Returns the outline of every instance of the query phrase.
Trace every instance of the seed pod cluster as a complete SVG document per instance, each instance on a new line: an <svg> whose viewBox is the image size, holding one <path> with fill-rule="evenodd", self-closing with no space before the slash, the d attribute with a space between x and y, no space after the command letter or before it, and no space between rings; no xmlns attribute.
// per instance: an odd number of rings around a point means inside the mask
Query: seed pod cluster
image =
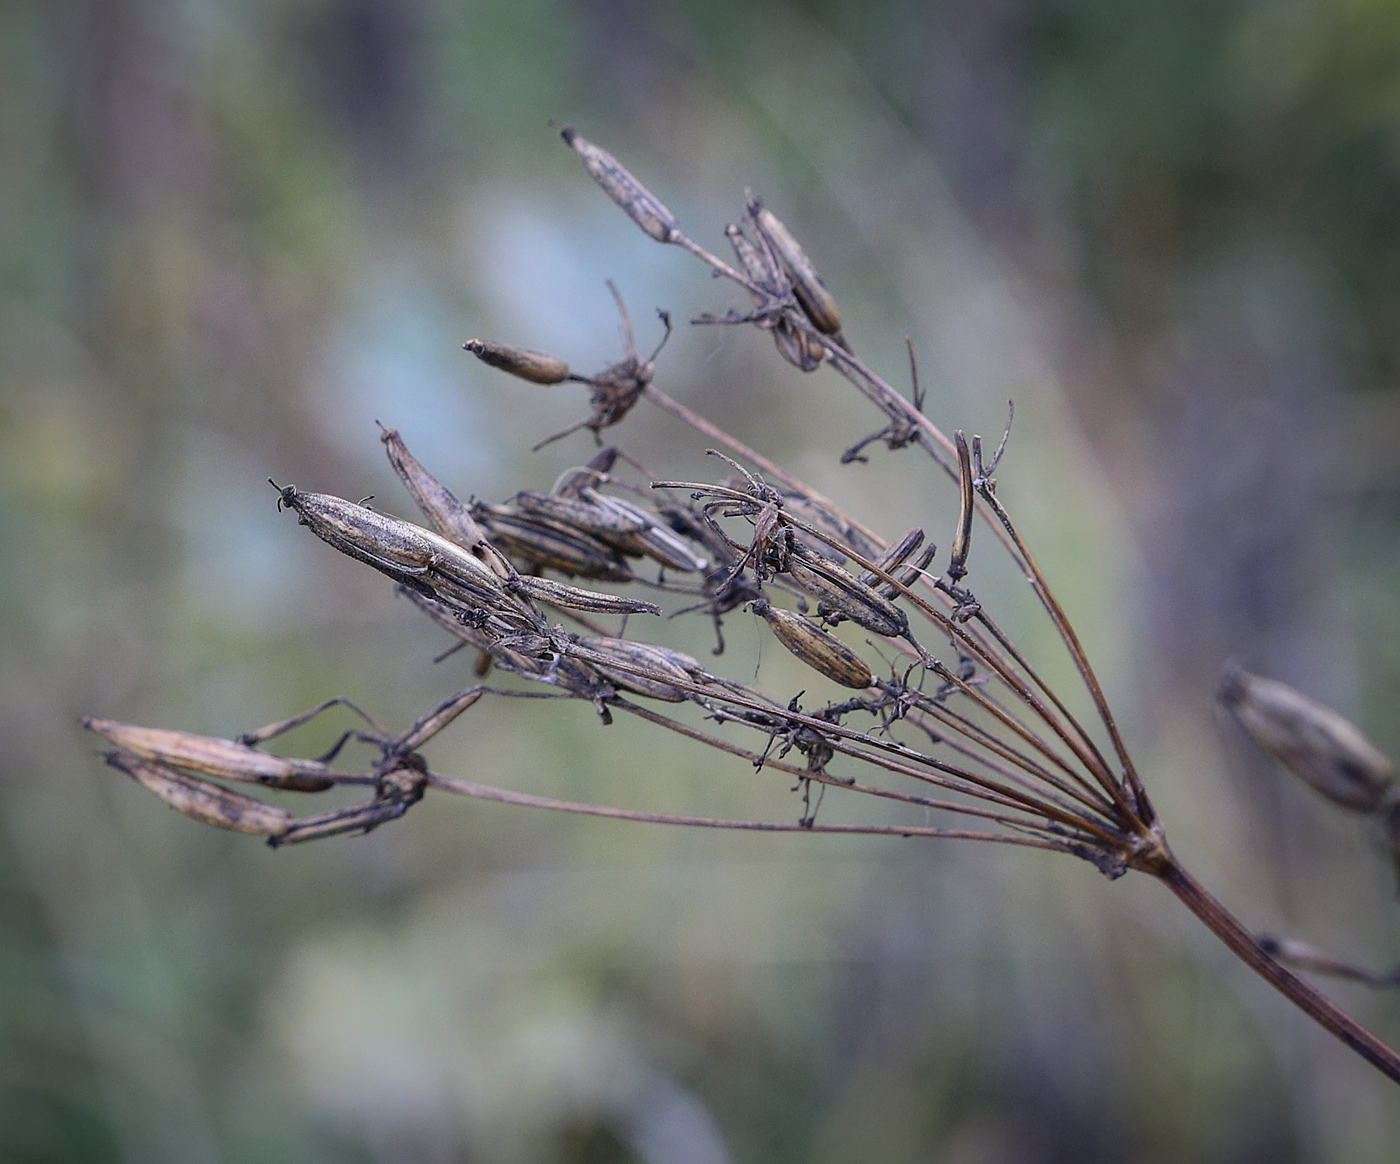
<svg viewBox="0 0 1400 1164"><path fill-rule="evenodd" d="M471 510L473 517L497 547L519 562L555 570L566 575L618 582L630 581L633 573L615 550L597 537L538 514L523 513L511 507L476 503Z"/></svg>
<svg viewBox="0 0 1400 1164"><path fill-rule="evenodd" d="M1338 805L1363 813L1374 813L1387 806L1395 774L1393 764L1346 718L1285 684L1232 668L1224 675L1218 697L1261 748L1301 780Z"/></svg>
<svg viewBox="0 0 1400 1164"><path fill-rule="evenodd" d="M463 348L491 366L531 382L544 385L556 384L571 378L571 373L567 364L558 358L541 353L494 342L472 339L463 344Z"/></svg>
<svg viewBox="0 0 1400 1164"><path fill-rule="evenodd" d="M765 620L776 637L792 654L823 675L837 683L850 688L865 689L873 682L872 672L863 659L838 638L805 618L772 606L762 598L751 603L751 609Z"/></svg>
<svg viewBox="0 0 1400 1164"><path fill-rule="evenodd" d="M329 766L319 761L279 757L231 740L166 729L147 728L94 717L82 719L83 727L104 737L117 746L124 754L190 775L207 776L253 783L298 792L320 792L335 786L335 774Z"/></svg>
<svg viewBox="0 0 1400 1164"><path fill-rule="evenodd" d="M583 138L572 125L565 125L560 132L563 139L580 159L587 171L610 198L622 209L652 238L663 243L672 242L680 233L676 219L668 209L608 152Z"/></svg>
<svg viewBox="0 0 1400 1164"><path fill-rule="evenodd" d="M761 310L769 307L771 301L782 298L788 289L788 280L766 247L757 245L735 224L730 224L725 229L740 268L746 278L763 292L763 296L756 298L756 306ZM786 311L777 311L755 321L772 333L777 350L784 359L806 373L819 368L826 354L822 345L810 337L790 319Z"/></svg>

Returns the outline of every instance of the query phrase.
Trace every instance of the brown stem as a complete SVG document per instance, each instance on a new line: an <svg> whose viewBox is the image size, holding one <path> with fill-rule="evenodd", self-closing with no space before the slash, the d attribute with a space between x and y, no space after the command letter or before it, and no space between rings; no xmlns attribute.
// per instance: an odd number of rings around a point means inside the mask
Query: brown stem
<svg viewBox="0 0 1400 1164"><path fill-rule="evenodd" d="M1400 1082L1400 1055L1324 997L1313 987L1267 954L1254 936L1184 869L1168 856L1157 866L1146 870L1161 879L1176 896L1242 960L1308 1015L1394 1081Z"/></svg>

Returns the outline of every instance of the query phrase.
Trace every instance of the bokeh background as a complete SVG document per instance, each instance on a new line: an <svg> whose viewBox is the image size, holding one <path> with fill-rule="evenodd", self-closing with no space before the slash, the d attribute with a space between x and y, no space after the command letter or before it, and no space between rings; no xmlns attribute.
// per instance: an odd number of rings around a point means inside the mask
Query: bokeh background
<svg viewBox="0 0 1400 1164"><path fill-rule="evenodd" d="M605 277L618 281L646 351L664 306L680 321L736 302L691 259L646 240L593 186L547 123L569 121L620 156L712 247L752 186L797 230L841 300L857 350L902 384L908 332L939 424L995 434L1013 397L1019 418L1001 484L1097 660L1180 856L1252 926L1301 937L1376 968L1400 958L1394 862L1363 827L1260 762L1212 707L1217 672L1230 657L1333 703L1400 750L1400 6L1380 0L954 0L941 3L551 3L546 0L13 0L0 8L0 1154L11 1161L834 1162L1389 1161L1400 1148L1396 1090L1273 996L1154 884L1035 853L938 843L687 833L435 797L376 834L279 851L187 822L100 764L76 721L83 713L229 736L341 693L397 726L469 679L469 660L430 661L445 643L382 583L277 515L267 477L412 512L383 459L374 420L385 421L458 493L499 500L589 456L587 433L530 456L533 441L585 413L582 390L533 388L492 373L459 350L477 334L553 351L588 372L622 351ZM881 422L830 372L802 377L750 331L681 327L658 363L657 382L894 535L916 521L946 541L954 507L946 485L910 450L842 470L836 454ZM574 705L482 704L430 750L440 771L601 803L794 819L800 808L784 782ZM702 443L663 415L640 410L613 434L664 473L707 473ZM997 581L984 545L985 583L1030 650L1054 651L1013 579ZM1335 983L1328 991L1394 1043L1400 1017L1394 998ZM747 679L762 656L750 615L732 615L726 668ZM698 655L710 646L704 620L660 632ZM344 724L310 725L286 746L319 752ZM768 653L763 681L795 692L806 680Z"/></svg>

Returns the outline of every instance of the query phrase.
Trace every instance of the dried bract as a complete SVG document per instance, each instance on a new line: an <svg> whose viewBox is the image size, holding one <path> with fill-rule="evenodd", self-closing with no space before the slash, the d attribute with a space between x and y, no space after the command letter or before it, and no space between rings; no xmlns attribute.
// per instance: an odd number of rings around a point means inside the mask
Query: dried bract
<svg viewBox="0 0 1400 1164"><path fill-rule="evenodd" d="M673 241L680 233L676 219L668 209L608 152L586 140L569 124L560 130L562 138L578 156L588 172L611 199L622 209L652 238L664 244Z"/></svg>
<svg viewBox="0 0 1400 1164"><path fill-rule="evenodd" d="M489 365L531 382L547 385L560 383L570 378L571 374L568 365L558 358L534 351L478 339L471 339L463 345L464 350L470 352Z"/></svg>
<svg viewBox="0 0 1400 1164"><path fill-rule="evenodd" d="M1393 764L1348 719L1282 683L1232 668L1224 674L1218 697L1260 747L1301 780L1335 803L1358 812L1373 813L1385 806L1395 775Z"/></svg>

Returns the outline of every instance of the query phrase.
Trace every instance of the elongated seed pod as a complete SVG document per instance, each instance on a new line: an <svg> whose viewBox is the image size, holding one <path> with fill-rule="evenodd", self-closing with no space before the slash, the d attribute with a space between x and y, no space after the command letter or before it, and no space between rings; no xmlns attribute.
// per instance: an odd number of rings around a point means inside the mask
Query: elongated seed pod
<svg viewBox="0 0 1400 1164"><path fill-rule="evenodd" d="M397 429L382 426L381 438L392 466L426 518L438 533L450 541L476 555L501 579L508 579L516 573L507 560L491 546L484 533L471 516L469 508L427 471L408 450Z"/></svg>
<svg viewBox="0 0 1400 1164"><path fill-rule="evenodd" d="M647 556L662 565L683 572L699 572L709 565L708 559L696 553L681 537L666 526L661 515L626 500L601 493L586 486L579 489L579 496L616 515L619 520L633 520L642 524L642 528L635 532L619 536L599 535L623 552L635 556Z"/></svg>
<svg viewBox="0 0 1400 1164"><path fill-rule="evenodd" d="M572 526L594 535L619 535L639 532L651 524L645 514L629 513L620 509L599 504L591 490L580 490L577 497L531 491L520 491L515 498L516 507L522 512L550 519L564 525Z"/></svg>
<svg viewBox="0 0 1400 1164"><path fill-rule="evenodd" d="M839 639L805 618L772 606L766 600L758 599L750 607L766 621L777 639L796 657L831 680L846 687L863 690L873 683L873 674L864 660Z"/></svg>
<svg viewBox="0 0 1400 1164"><path fill-rule="evenodd" d="M124 752L141 759L189 773L254 783L301 792L320 792L335 786L334 771L319 761L279 757L231 740L166 729L148 728L85 716L81 726L108 739Z"/></svg>
<svg viewBox="0 0 1400 1164"><path fill-rule="evenodd" d="M969 553L974 511L974 490L973 475L968 444L962 430L955 430L954 437L959 460L960 478L960 512L947 573L950 580L955 583L967 574L966 561Z"/></svg>
<svg viewBox="0 0 1400 1164"><path fill-rule="evenodd" d="M174 809L199 822L244 833L272 837L279 836L288 829L291 817L285 810L162 765L121 752L113 752L106 755L106 763L131 777Z"/></svg>
<svg viewBox="0 0 1400 1164"><path fill-rule="evenodd" d="M587 534L538 517L517 513L505 507L478 503L471 508L473 516L497 547L518 559L570 575L610 581L629 581L632 577L631 569L606 544Z"/></svg>
<svg viewBox="0 0 1400 1164"><path fill-rule="evenodd" d="M660 614L660 607L653 603L579 588L548 579L530 575L519 575L512 585L532 597L571 609L597 613L630 614L637 613Z"/></svg>
<svg viewBox="0 0 1400 1164"><path fill-rule="evenodd" d="M1373 813L1384 807L1395 776L1393 764L1345 717L1278 681L1255 676L1237 668L1227 671L1217 696L1261 748L1301 780L1338 805L1363 813Z"/></svg>
<svg viewBox="0 0 1400 1164"><path fill-rule="evenodd" d="M898 598L902 592L901 587L909 589L929 569L937 552L937 544L930 542L923 550L915 561L895 575L900 586L889 583L882 583L874 588L885 597L892 600Z"/></svg>
<svg viewBox="0 0 1400 1164"><path fill-rule="evenodd" d="M924 536L922 529L916 527L907 532L902 539L876 560L876 565L887 574L895 574L897 570L914 552L922 544ZM859 579L863 584L877 588L884 584L882 579L867 569L860 574Z"/></svg>
<svg viewBox="0 0 1400 1164"><path fill-rule="evenodd" d="M583 649L582 660L614 684L627 690L669 702L682 702L689 697L685 691L664 680L669 679L686 683L692 682L691 676L672 657L672 652L643 643L638 643L623 639L599 637L581 637L576 644ZM634 674L611 665L612 661L651 672L648 676Z"/></svg>
<svg viewBox="0 0 1400 1164"><path fill-rule="evenodd" d="M785 281L780 269L774 265L767 251L753 243L737 224L728 224L725 228L725 233L730 242L741 270L750 281L764 291L775 295L781 293Z"/></svg>
<svg viewBox="0 0 1400 1164"><path fill-rule="evenodd" d="M790 276L794 293L803 309L816 328L825 334L834 335L840 331L840 314L835 300L820 279L812 263L786 226L756 198L750 200L748 208L756 228L772 248Z"/></svg>
<svg viewBox="0 0 1400 1164"><path fill-rule="evenodd" d="M549 355L508 345L473 338L464 344L463 348L491 366L531 382L547 385L563 382L570 377L570 369L564 361Z"/></svg>
<svg viewBox="0 0 1400 1164"><path fill-rule="evenodd" d="M613 155L583 138L570 124L561 128L561 136L581 160L586 170L615 203L622 209L652 238L663 243L671 242L680 234L678 224L669 209L637 180Z"/></svg>
<svg viewBox="0 0 1400 1164"><path fill-rule="evenodd" d="M786 572L793 582L810 595L825 603L844 616L878 634L894 637L907 635L909 628L905 613L870 586L865 585L840 567L809 554L798 545L789 557Z"/></svg>

